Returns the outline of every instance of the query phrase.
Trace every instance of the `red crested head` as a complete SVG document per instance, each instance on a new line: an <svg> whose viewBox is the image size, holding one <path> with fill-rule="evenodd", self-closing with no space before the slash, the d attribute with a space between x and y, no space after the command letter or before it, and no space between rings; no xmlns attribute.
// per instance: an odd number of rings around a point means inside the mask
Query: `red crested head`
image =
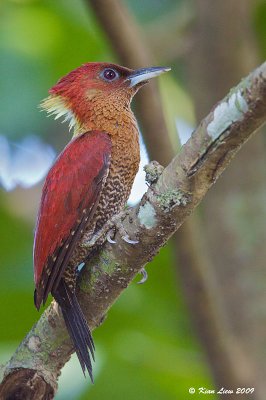
<svg viewBox="0 0 266 400"><path fill-rule="evenodd" d="M127 88L126 79L133 71L127 68L113 64L101 63L86 63L72 71L60 79L55 86L53 86L48 92L53 95L61 95L71 97L75 94L72 92L82 92L84 93L89 92L93 89L107 93L122 87Z"/></svg>
<svg viewBox="0 0 266 400"><path fill-rule="evenodd" d="M144 85L149 79L169 70L169 68L155 67L132 70L115 64L103 63L87 63L72 71L63 77L49 90L50 96L42 102L42 107L52 114L56 114L56 119L65 115L65 121L70 121L70 127L75 126L76 131L82 131L88 127L88 123L93 117L93 113L99 114L99 110L104 108L108 104L111 109L122 110L129 107L131 99L140 87Z"/></svg>

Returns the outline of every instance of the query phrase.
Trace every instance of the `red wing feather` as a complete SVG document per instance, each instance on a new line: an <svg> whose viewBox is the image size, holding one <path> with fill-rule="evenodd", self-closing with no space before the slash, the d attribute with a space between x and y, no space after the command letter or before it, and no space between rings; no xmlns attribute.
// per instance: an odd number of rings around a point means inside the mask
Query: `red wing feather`
<svg viewBox="0 0 266 400"><path fill-rule="evenodd" d="M91 219L97 206L101 190L108 174L111 154L111 139L107 133L96 131L90 131L72 140L59 156L48 174L44 184L36 228L34 244L34 273L36 289L35 298L36 305L39 309L41 303L45 302L50 291L55 290L70 259L74 249L81 236L81 232Z"/></svg>

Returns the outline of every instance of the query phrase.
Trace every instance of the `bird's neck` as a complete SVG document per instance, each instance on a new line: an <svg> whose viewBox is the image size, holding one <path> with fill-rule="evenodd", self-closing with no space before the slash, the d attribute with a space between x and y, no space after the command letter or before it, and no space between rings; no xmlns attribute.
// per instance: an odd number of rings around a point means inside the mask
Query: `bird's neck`
<svg viewBox="0 0 266 400"><path fill-rule="evenodd" d="M69 101L60 96L50 96L42 102L41 107L50 114L54 114L55 118L62 117L69 122L70 128L74 127L74 137L78 136L88 131L96 130L105 132L110 135L112 142L112 149L113 157L118 158L125 155L126 160L134 160L139 161L139 151L138 128L136 120L130 108L131 97L123 97L113 94L105 97L90 91L89 95L92 96L86 101L83 99L77 99Z"/></svg>
<svg viewBox="0 0 266 400"><path fill-rule="evenodd" d="M124 168L133 168L135 175L138 169L140 160L139 133L137 122L132 111L129 109L122 112L112 113L112 118L102 115L98 116L98 115L91 119L86 127L86 130L103 130L111 136L112 146L112 163L118 165L123 165Z"/></svg>
<svg viewBox="0 0 266 400"><path fill-rule="evenodd" d="M97 98L97 100L92 99L90 103L87 103L83 110L82 105L80 105L75 109L74 114L77 121L74 132L74 136L76 136L90 130L98 130L107 132L113 138L130 135L132 131L135 133L138 129L136 120L130 106L130 101L126 102L123 104L118 100L114 98L105 98L107 99Z"/></svg>
<svg viewBox="0 0 266 400"><path fill-rule="evenodd" d="M77 124L74 134L76 136L86 132L94 130L103 131L109 134L112 141L113 148L112 152L114 157L116 152L120 156L125 153L130 158L135 157L139 162L139 134L138 125L129 103L122 107L114 101L106 101L104 105L100 103L93 103L91 108L87 108L82 117L83 123L81 122ZM77 114L77 120L81 121L81 118Z"/></svg>

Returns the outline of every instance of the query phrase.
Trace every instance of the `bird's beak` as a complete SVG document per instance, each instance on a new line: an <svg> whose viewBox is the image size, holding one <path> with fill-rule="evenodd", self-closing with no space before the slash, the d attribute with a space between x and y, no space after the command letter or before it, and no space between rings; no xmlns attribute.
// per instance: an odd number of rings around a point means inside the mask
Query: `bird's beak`
<svg viewBox="0 0 266 400"><path fill-rule="evenodd" d="M142 82L148 81L150 79L156 77L161 74L169 71L172 69L169 67L151 67L149 68L144 68L138 69L132 72L127 78L127 80L131 82L130 83L129 87L133 87Z"/></svg>

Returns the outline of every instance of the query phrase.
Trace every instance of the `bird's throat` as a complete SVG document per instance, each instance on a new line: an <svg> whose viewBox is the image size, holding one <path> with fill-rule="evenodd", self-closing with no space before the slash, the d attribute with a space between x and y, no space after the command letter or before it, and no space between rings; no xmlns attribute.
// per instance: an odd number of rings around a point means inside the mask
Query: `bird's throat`
<svg viewBox="0 0 266 400"><path fill-rule="evenodd" d="M63 118L62 122L69 122L69 130L74 129L74 137L89 131L97 130L106 132L111 136L114 143L117 143L117 147L129 148L133 147L137 144L138 148L138 128L136 120L130 108L130 103L129 101L121 107L121 103L115 98L106 99L104 106L97 96L91 98L90 101L81 101L72 105L60 95L52 95L42 101L40 107L47 112L49 116L53 115L55 119Z"/></svg>

